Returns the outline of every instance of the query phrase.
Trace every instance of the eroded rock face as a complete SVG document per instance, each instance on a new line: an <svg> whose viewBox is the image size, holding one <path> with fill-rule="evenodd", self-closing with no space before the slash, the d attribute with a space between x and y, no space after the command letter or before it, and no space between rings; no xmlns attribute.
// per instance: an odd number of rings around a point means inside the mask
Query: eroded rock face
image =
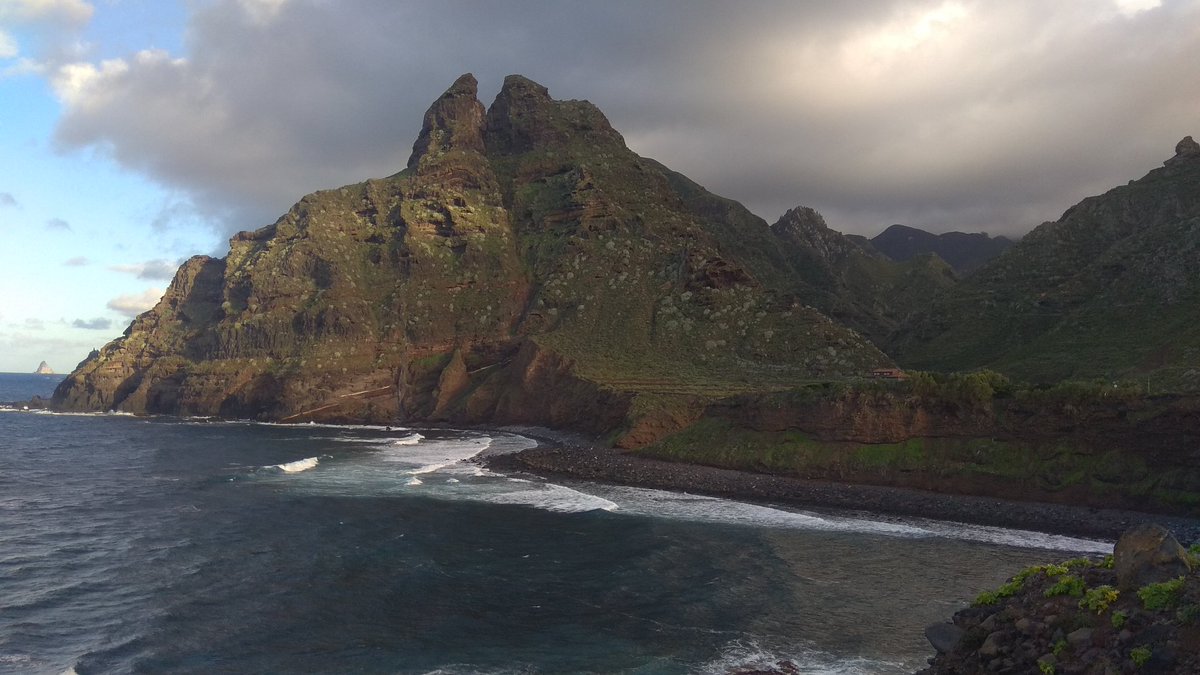
<svg viewBox="0 0 1200 675"><path fill-rule="evenodd" d="M585 101L555 101L544 86L510 75L489 110L478 101L476 78L465 74L429 107L406 170L398 175L307 195L273 225L232 237L226 259L194 258L182 267L158 306L134 320L126 334L89 357L56 391L55 404L65 409L101 409L282 419L396 420L547 424L600 432L621 426L635 391L726 389L728 383L854 374L889 362L871 343L810 307L786 285L787 266L770 257L774 246L765 223L749 221L736 208L709 209L662 167L631 152L598 108Z"/></svg>
<svg viewBox="0 0 1200 675"><path fill-rule="evenodd" d="M1168 529L1156 524L1142 524L1131 529L1121 536L1114 549L1114 565L1119 587L1123 590L1135 590L1150 583L1161 583L1189 573L1191 566L1187 553Z"/></svg>

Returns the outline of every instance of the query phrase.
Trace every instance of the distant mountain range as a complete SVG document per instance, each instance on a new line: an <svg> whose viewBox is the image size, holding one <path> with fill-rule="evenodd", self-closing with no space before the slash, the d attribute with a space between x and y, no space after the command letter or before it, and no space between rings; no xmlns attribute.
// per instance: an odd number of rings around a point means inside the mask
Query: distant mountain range
<svg viewBox="0 0 1200 675"><path fill-rule="evenodd" d="M1003 236L992 237L984 233L951 232L940 234L933 234L916 228L895 224L870 240L870 244L878 251L895 261L906 261L920 255L935 254L950 265L960 275L968 274L1010 248L1015 242Z"/></svg>
<svg viewBox="0 0 1200 675"><path fill-rule="evenodd" d="M159 305L135 319L126 334L91 355L54 393L60 408L218 415L272 419L421 420L460 423L535 423L609 433L655 433L639 420L685 417L709 399L862 377L874 368L899 365L938 370L989 367L1033 381L1154 376L1165 386L1199 386L1200 329L1194 320L1200 288L1200 150L1187 138L1167 165L1142 179L1081 203L1016 243L980 234L932 234L896 225L870 241L837 233L812 209L797 206L772 225L661 164L634 154L600 111L587 101L554 101L543 86L512 75L488 109L478 101L475 78L465 74L430 106L406 168L395 175L307 195L274 224L232 237L226 258L195 257L183 264Z"/></svg>

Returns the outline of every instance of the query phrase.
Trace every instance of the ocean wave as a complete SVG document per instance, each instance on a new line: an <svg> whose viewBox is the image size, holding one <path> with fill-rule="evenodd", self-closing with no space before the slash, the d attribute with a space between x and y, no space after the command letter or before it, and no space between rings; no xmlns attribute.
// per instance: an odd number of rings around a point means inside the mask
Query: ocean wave
<svg viewBox="0 0 1200 675"><path fill-rule="evenodd" d="M798 673L805 675L859 675L912 672L914 665L859 657L841 656L809 647L801 646L778 648L761 647L755 640L736 640L726 645L721 654L712 660L697 667L695 671L702 674L723 675L732 672L772 672L782 669L780 664L789 664Z"/></svg>
<svg viewBox="0 0 1200 675"><path fill-rule="evenodd" d="M621 508L618 504L610 500L563 486L551 483L529 488L523 488L512 490L501 489L477 494L471 497L479 500L497 504L522 505L549 511L563 513L581 513L593 511L615 511Z"/></svg>
<svg viewBox="0 0 1200 675"><path fill-rule="evenodd" d="M310 457L282 464L272 465L267 468L276 468L281 470L286 473L296 473L306 471L316 467L319 462L319 457Z"/></svg>
<svg viewBox="0 0 1200 675"><path fill-rule="evenodd" d="M714 497L641 488L623 487L601 488L601 494L620 504L623 513L680 520L758 527L829 531L842 531L913 537L929 536L932 532L922 527L900 523L821 515Z"/></svg>
<svg viewBox="0 0 1200 675"><path fill-rule="evenodd" d="M391 442L392 445L418 445L425 437L419 433L413 433L409 435Z"/></svg>

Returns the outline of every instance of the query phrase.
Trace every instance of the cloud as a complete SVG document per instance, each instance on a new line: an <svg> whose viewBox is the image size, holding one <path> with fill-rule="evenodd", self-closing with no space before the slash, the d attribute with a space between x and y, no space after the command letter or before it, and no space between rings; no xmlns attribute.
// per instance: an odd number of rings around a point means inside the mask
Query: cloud
<svg viewBox="0 0 1200 675"><path fill-rule="evenodd" d="M108 268L114 271L135 275L138 279L159 280L171 280L182 261L173 262L162 259L156 259L134 264L115 265Z"/></svg>
<svg viewBox="0 0 1200 675"><path fill-rule="evenodd" d="M45 324L43 320L35 318L26 318L23 323L24 328L31 330L44 330Z"/></svg>
<svg viewBox="0 0 1200 675"><path fill-rule="evenodd" d="M226 233L268 224L306 192L393 173L404 166L424 110L459 73L476 72L486 104L505 74L518 71L544 83L557 98L587 98L601 106L637 152L657 159L770 219L801 202L822 210L833 227L871 234L894 222L944 229L1019 231L1055 216L1079 199L1140 176L1169 156L1178 138L1195 133L1200 89L1189 86L1200 58L1200 3L1195 0L1065 0L1049 4L1035 0L849 0L839 3L801 3L779 0L735 4L713 0L665 0L653 3L564 1L554 3L360 0L354 12L320 0L214 0L193 4L186 55L149 50L98 63L78 61L57 68L53 83L65 109L55 137L63 148L101 148L117 162L188 195L204 217L219 221Z"/></svg>
<svg viewBox="0 0 1200 675"><path fill-rule="evenodd" d="M57 230L71 232L72 228L68 222L60 218L53 218L46 221L45 225L46 229L53 230Z"/></svg>
<svg viewBox="0 0 1200 675"><path fill-rule="evenodd" d="M94 6L90 3L83 0L5 0L0 5L0 20L8 20L16 22L42 21L46 20L59 21L75 24L82 24L90 20L94 12Z"/></svg>
<svg viewBox="0 0 1200 675"><path fill-rule="evenodd" d="M20 52L19 45L13 37L0 29L0 59L10 59L18 56Z"/></svg>
<svg viewBox="0 0 1200 675"><path fill-rule="evenodd" d="M106 303L107 308L132 318L154 307L162 296L164 291L158 288L150 288L139 294L124 294L110 300Z"/></svg>
<svg viewBox="0 0 1200 675"><path fill-rule="evenodd" d="M63 264L64 266L73 267L81 267L90 265L90 259L84 256L78 256L67 259Z"/></svg>
<svg viewBox="0 0 1200 675"><path fill-rule="evenodd" d="M11 193L4 192L0 192L0 207L16 208L20 205Z"/></svg>
<svg viewBox="0 0 1200 675"><path fill-rule="evenodd" d="M76 33L91 20L95 6L82 0L0 0L0 25L8 28L18 25L23 26L35 36L40 53L37 58L23 57L14 64L0 68L0 78L21 74L40 74L52 69L53 65L69 58L71 54L78 54L84 47ZM22 54L22 48L14 34L6 30L0 30L0 59L14 59Z"/></svg>
<svg viewBox="0 0 1200 675"><path fill-rule="evenodd" d="M113 320L106 318L98 317L90 320L74 319L71 324L73 327L88 330L110 330L113 324Z"/></svg>

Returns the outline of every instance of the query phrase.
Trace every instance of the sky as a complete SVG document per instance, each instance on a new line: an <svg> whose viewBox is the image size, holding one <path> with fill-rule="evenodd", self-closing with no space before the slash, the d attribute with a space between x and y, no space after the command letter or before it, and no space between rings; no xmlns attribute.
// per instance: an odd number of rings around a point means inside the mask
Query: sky
<svg viewBox="0 0 1200 675"><path fill-rule="evenodd" d="M30 372L43 360L62 373L123 331L133 316L155 304L180 261L197 254L224 256L230 235L270 224L305 193L388 175L404 167L427 106L463 72L475 73L485 105L497 94L504 74L521 73L547 86L556 99L589 99L603 110L633 150L680 171L715 192L742 202L770 223L798 204L817 208L837 231L873 236L895 222L926 229L1020 235L1084 198L1140 177L1172 155L1175 142L1200 130L1200 0L844 0L837 3L799 0L488 0L0 0L0 372Z"/></svg>

